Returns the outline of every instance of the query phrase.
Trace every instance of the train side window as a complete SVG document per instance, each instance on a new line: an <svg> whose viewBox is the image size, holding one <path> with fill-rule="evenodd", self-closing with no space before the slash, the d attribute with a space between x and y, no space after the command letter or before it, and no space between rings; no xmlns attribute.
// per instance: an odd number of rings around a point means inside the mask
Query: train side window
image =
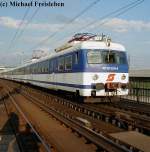
<svg viewBox="0 0 150 152"><path fill-rule="evenodd" d="M50 72L53 72L53 61L51 59L50 64Z"/></svg>
<svg viewBox="0 0 150 152"><path fill-rule="evenodd" d="M66 56L65 59L65 69L67 70L71 70L72 68L72 55L68 56Z"/></svg>
<svg viewBox="0 0 150 152"><path fill-rule="evenodd" d="M28 67L29 66L25 67L25 75L29 74L28 73Z"/></svg>
<svg viewBox="0 0 150 152"><path fill-rule="evenodd" d="M42 65L42 72L43 74L46 73L46 62L45 61L41 63Z"/></svg>
<svg viewBox="0 0 150 152"><path fill-rule="evenodd" d="M31 74L31 66L27 67L29 68L28 71L29 69L29 74Z"/></svg>
<svg viewBox="0 0 150 152"><path fill-rule="evenodd" d="M31 67L32 74L34 74L34 68L32 64Z"/></svg>
<svg viewBox="0 0 150 152"><path fill-rule="evenodd" d="M35 74L39 73L38 72L37 69L38 71L38 64L36 62L35 67Z"/></svg>
<svg viewBox="0 0 150 152"><path fill-rule="evenodd" d="M62 57L58 59L58 71L63 71L64 69L64 57Z"/></svg>
<svg viewBox="0 0 150 152"><path fill-rule="evenodd" d="M30 69L28 65L26 68L26 74L30 74Z"/></svg>
<svg viewBox="0 0 150 152"><path fill-rule="evenodd" d="M75 64L78 64L79 58L79 52L75 52Z"/></svg>
<svg viewBox="0 0 150 152"><path fill-rule="evenodd" d="M47 59L44 63L45 71L45 73L48 73L49 63Z"/></svg>
<svg viewBox="0 0 150 152"><path fill-rule="evenodd" d="M43 65L42 69L42 73L45 73L45 69Z"/></svg>

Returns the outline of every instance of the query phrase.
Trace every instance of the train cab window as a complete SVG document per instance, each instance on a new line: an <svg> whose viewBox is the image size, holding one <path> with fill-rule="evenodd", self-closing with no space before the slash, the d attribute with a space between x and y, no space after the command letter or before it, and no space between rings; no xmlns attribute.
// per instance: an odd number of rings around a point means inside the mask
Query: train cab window
<svg viewBox="0 0 150 152"><path fill-rule="evenodd" d="M75 64L78 64L79 60L79 53L77 52L75 52Z"/></svg>
<svg viewBox="0 0 150 152"><path fill-rule="evenodd" d="M102 55L103 63L114 64L127 64L127 61L125 52L117 51L102 51L101 53Z"/></svg>
<svg viewBox="0 0 150 152"><path fill-rule="evenodd" d="M105 63L110 63L111 64L115 63L115 55L112 53L108 53L105 57Z"/></svg>
<svg viewBox="0 0 150 152"><path fill-rule="evenodd" d="M72 68L72 55L68 56L66 56L65 59L65 70L71 70Z"/></svg>
<svg viewBox="0 0 150 152"><path fill-rule="evenodd" d="M87 59L89 64L98 64L102 63L101 56L101 52L98 50L92 50L88 51L87 55Z"/></svg>
<svg viewBox="0 0 150 152"><path fill-rule="evenodd" d="M62 57L58 59L58 71L63 71L64 69L64 57Z"/></svg>
<svg viewBox="0 0 150 152"><path fill-rule="evenodd" d="M125 53L123 52L118 52L116 55L116 60L118 64L126 64L127 62L127 58Z"/></svg>

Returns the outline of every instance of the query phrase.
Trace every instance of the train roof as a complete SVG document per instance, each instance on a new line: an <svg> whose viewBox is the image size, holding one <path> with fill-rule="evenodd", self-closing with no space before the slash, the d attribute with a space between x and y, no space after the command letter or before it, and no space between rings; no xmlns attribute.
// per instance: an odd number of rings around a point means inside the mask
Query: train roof
<svg viewBox="0 0 150 152"><path fill-rule="evenodd" d="M68 50L81 49L101 49L112 50L121 51L125 51L125 50L124 46L118 43L115 43L111 42L111 38L107 36L102 34L103 35L97 35L89 33L78 33L74 35L71 40L70 40L66 43L60 47L56 48L55 51L55 52L59 53L57 52L63 52Z"/></svg>
<svg viewBox="0 0 150 152"><path fill-rule="evenodd" d="M118 43L114 43L112 42L111 41L110 46L107 46L105 42L97 41L83 41L85 42L80 42L73 46L73 48L82 49L105 49L110 50L108 49L112 50L121 51L125 51L125 47L122 45Z"/></svg>

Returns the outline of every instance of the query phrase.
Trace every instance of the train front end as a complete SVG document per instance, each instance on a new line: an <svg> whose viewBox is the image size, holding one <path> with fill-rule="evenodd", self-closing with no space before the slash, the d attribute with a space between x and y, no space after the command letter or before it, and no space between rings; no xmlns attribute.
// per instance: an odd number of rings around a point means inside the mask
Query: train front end
<svg viewBox="0 0 150 152"><path fill-rule="evenodd" d="M128 67L127 54L124 47L120 44L116 43L112 43L111 41L105 40L105 41L85 42L84 47L86 51L84 51L85 68L84 73L83 80L84 85L89 86L90 86L90 89L85 89L83 93L83 96L88 96L97 97L116 96L127 95L128 93L128 81L129 83Z"/></svg>

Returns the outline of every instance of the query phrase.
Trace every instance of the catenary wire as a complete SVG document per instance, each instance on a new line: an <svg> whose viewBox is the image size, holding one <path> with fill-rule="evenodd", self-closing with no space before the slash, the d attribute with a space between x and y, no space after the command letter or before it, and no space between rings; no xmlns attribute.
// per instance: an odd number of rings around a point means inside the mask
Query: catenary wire
<svg viewBox="0 0 150 152"><path fill-rule="evenodd" d="M121 10L120 12L116 13L117 14L113 17L117 17L127 12L133 8L134 8L140 4L144 2L144 0L137 0L140 2L136 3L135 3L128 7L126 7L122 9ZM92 29L95 29L95 27L103 25L106 23L110 22L111 21L110 18L106 18L106 20L105 20L97 25L98 26L96 26ZM83 28L84 30L90 26L92 26L90 25L95 23L91 23L87 25L80 30L80 32ZM107 17L109 17L108 15Z"/></svg>
<svg viewBox="0 0 150 152"><path fill-rule="evenodd" d="M15 41L20 30L25 20L25 19L27 16L29 12L30 8L28 8L25 13L20 24L19 25L13 37L10 42L10 43L8 47L8 51L9 50Z"/></svg>
<svg viewBox="0 0 150 152"><path fill-rule="evenodd" d="M70 20L69 21L69 22L64 25L57 30L57 31L50 35L45 39L40 42L35 46L32 48L34 48L41 45L42 44L46 42L52 38L56 35L61 31L63 30L72 23L78 18L88 11L90 10L88 9L91 9L94 5L98 4L101 0L95 0L95 1L91 3L78 14L75 16Z"/></svg>
<svg viewBox="0 0 150 152"><path fill-rule="evenodd" d="M16 41L20 41L19 40L25 31L27 27L32 21L34 17L35 17L38 12L40 8L39 6L34 12L30 18L24 25L24 26L21 30L18 36L17 38L16 36ZM11 49L14 48L14 45L10 46L11 47ZM17 43L16 42L16 44L17 44Z"/></svg>
<svg viewBox="0 0 150 152"><path fill-rule="evenodd" d="M110 22L110 18L108 17L114 16L112 17L117 17L129 11L130 10L143 2L145 1L143 0L137 0L120 8L105 15L100 18L99 20L103 20L105 21L101 22L98 26L100 27L102 25L107 24L105 23ZM95 20L83 26L76 30L79 32L81 32L81 31L86 29L90 27L91 26L92 26L98 22L100 21L95 22ZM58 41L62 39L61 37L60 39L58 39L55 41L53 41L53 44ZM75 32L71 32L70 35L76 34L75 33ZM106 18L108 20L104 20ZM95 28L96 27L92 28L95 29Z"/></svg>

